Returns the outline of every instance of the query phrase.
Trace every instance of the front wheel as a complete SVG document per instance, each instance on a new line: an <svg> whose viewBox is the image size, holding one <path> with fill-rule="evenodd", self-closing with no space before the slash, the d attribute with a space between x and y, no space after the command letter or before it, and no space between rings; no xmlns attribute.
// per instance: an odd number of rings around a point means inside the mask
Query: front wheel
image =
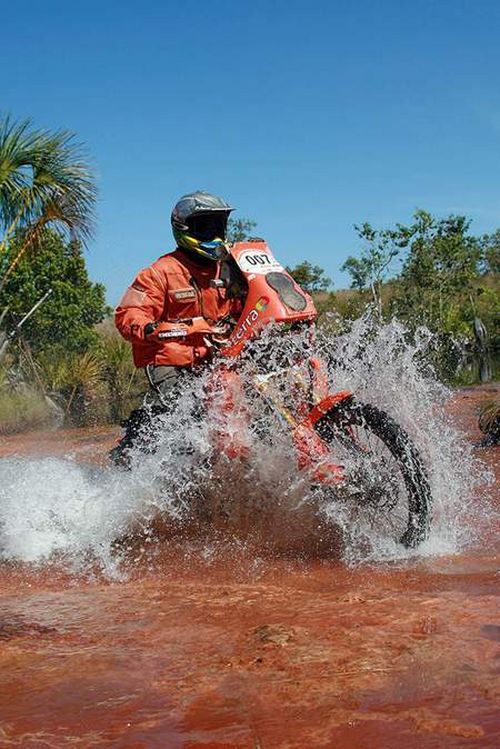
<svg viewBox="0 0 500 749"><path fill-rule="evenodd" d="M378 523L383 522L387 530L391 530L402 544L410 549L417 546L428 536L431 508L431 492L427 476L420 455L407 434L388 414L372 405L359 403L349 399L327 413L316 423L316 428L321 437L328 443L336 460L344 465L346 474L345 484L339 487L339 496L366 509Z"/></svg>

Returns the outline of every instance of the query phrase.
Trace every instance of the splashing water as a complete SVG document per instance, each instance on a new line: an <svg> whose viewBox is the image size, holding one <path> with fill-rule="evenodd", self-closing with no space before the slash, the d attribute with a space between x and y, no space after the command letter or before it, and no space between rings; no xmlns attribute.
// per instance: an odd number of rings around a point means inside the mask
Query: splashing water
<svg viewBox="0 0 500 749"><path fill-rule="evenodd" d="M193 523L193 507L208 521L205 531L209 550L216 529L238 535L243 541L258 532L260 543L273 549L300 549L312 539L331 548L340 529L342 540L340 555L348 563L397 559L410 554L381 528L377 528L310 483L307 476L298 472L294 450L282 423L264 408L260 394L247 395L246 409L251 418L243 421L236 411L228 425L249 450L249 459L230 461L213 454L213 432L217 427L218 411L209 411L201 418L192 416L205 393L207 375L194 380L175 412L163 418L161 437L156 454L137 453L133 472L85 467L70 459L4 459L0 464L0 559L40 563L55 557L77 570L96 561L107 574L117 575L122 567L124 548L119 539L140 535L150 544L160 543L151 528L159 516L186 528ZM407 431L422 456L429 477L433 499L433 517L429 539L413 554L426 555L453 553L475 542L490 513L486 501L473 501L479 487L490 481L487 473L442 409L450 393L420 362L432 338L424 329L410 342L406 328L396 321L375 327L368 318L360 318L344 334L334 337L323 330L318 333L314 352L327 361L331 388L352 390L359 401L371 403L387 412ZM257 367L265 363L266 371L286 371L298 352L311 344L306 334L264 332L241 364L244 382Z"/></svg>
<svg viewBox="0 0 500 749"><path fill-rule="evenodd" d="M335 339L330 365L330 372L336 389L346 388L355 392L358 400L372 403L387 412L409 435L422 457L430 482L433 504L431 531L428 539L418 550L419 554L440 554L453 553L475 543L491 512L488 501L477 502L478 488L493 483L493 478L480 460L474 456L472 445L465 441L444 410L444 405L451 395L451 391L438 381L431 368L423 363L432 344L432 334L426 329L419 329L412 341L404 325L395 320L384 326L373 326L368 316L356 321L347 333ZM367 552L363 542L370 533L370 529L347 526L350 541L346 547L346 556L355 563L365 548L365 558L379 559L400 557L409 554L400 545L380 536ZM324 351L332 344L325 336L322 341Z"/></svg>

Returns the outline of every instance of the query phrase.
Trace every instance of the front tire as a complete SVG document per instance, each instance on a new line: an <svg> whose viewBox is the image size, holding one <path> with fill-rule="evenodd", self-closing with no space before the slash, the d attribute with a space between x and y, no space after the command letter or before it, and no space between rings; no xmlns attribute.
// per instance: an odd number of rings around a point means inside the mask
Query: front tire
<svg viewBox="0 0 500 749"><path fill-rule="evenodd" d="M391 512L396 503L402 508L401 526L398 530L399 542L408 548L415 548L428 537L431 509L431 490L422 459L407 433L385 412L370 404L362 404L350 399L331 410L317 422L316 428L321 437L330 445L334 454L343 453L354 467L347 479L354 485L354 497L357 490L360 501L378 509L389 505ZM384 448L385 456L380 457L380 445ZM380 474L377 485L377 477L373 478L374 473ZM386 498L390 491L394 496Z"/></svg>

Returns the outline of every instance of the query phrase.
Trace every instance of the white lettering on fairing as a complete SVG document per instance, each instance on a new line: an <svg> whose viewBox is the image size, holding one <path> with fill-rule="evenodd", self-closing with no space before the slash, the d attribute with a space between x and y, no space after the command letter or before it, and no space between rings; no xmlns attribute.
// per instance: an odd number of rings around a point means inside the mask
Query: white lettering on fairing
<svg viewBox="0 0 500 749"><path fill-rule="evenodd" d="M258 319L259 315L258 311L256 309L252 309L248 314L234 336L236 341L239 341L248 330L249 328L253 327L253 323Z"/></svg>

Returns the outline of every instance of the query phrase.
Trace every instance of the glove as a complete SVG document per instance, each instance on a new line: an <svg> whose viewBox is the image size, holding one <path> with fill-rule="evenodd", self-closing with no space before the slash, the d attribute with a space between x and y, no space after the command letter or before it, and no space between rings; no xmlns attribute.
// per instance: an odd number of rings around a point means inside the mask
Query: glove
<svg viewBox="0 0 500 749"><path fill-rule="evenodd" d="M210 342L220 348L224 347L228 342L231 333L234 327L234 323L229 317L221 320L214 324L210 337Z"/></svg>
<svg viewBox="0 0 500 749"><path fill-rule="evenodd" d="M231 331L232 327L231 323L225 320L221 320L214 325L212 329L212 333L216 339L222 339L228 337Z"/></svg>
<svg viewBox="0 0 500 749"><path fill-rule="evenodd" d="M158 321L154 321L146 324L143 330L145 340L146 339L151 336L155 331L159 324Z"/></svg>

